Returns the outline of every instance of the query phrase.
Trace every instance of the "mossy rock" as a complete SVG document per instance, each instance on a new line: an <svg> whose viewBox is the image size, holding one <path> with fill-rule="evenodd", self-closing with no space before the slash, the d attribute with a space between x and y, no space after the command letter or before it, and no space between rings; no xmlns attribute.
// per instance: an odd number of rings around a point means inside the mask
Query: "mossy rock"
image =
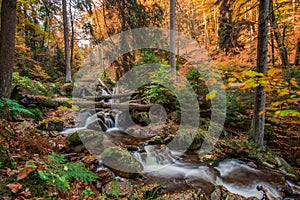
<svg viewBox="0 0 300 200"><path fill-rule="evenodd" d="M41 121L37 126L37 129L47 131L62 131L64 127L63 128L64 122L62 120L50 119L49 119Z"/></svg>
<svg viewBox="0 0 300 200"><path fill-rule="evenodd" d="M102 154L101 158L105 166L106 166L112 170L116 175L126 178L133 178L140 177L142 174L142 165L124 148L120 147L116 147L106 148Z"/></svg>
<svg viewBox="0 0 300 200"><path fill-rule="evenodd" d="M132 120L137 124L141 125L142 126L146 126L150 124L151 122L151 118L150 120L149 113L147 112L140 112L136 110L132 110L131 114L130 112Z"/></svg>
<svg viewBox="0 0 300 200"><path fill-rule="evenodd" d="M89 129L85 129L87 130L81 130L73 134L68 136L66 139L69 143L70 146L74 146L83 144L84 142L85 146L92 147L90 148L95 147L101 145L104 139L103 136L103 134L104 133Z"/></svg>
<svg viewBox="0 0 300 200"><path fill-rule="evenodd" d="M299 176L291 165L287 163L284 159L280 157L276 157L275 160L276 160L280 170L289 177L292 178L293 176L296 180L299 179Z"/></svg>
<svg viewBox="0 0 300 200"><path fill-rule="evenodd" d="M77 145L82 144L82 142L78 132L75 133L71 135L67 136L66 140L69 142L69 145Z"/></svg>
<svg viewBox="0 0 300 200"><path fill-rule="evenodd" d="M242 200L246 199L251 200L257 200L257 198L255 197L250 197L246 198L237 194L230 193L227 189L222 186L216 186L215 190L214 191L211 195L211 198L209 199L216 200Z"/></svg>

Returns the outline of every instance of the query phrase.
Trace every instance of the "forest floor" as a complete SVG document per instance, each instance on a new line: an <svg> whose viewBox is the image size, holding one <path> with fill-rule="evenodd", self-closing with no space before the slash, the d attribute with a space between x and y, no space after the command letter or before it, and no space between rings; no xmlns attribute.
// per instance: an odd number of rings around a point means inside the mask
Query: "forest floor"
<svg viewBox="0 0 300 200"><path fill-rule="evenodd" d="M0 129L6 137L1 137L0 143L5 142L9 158L12 162L13 166L4 168L0 168L0 186L0 199L25 199L31 197L41 196L41 188L46 188L37 185L44 185L43 181L34 176L35 169L29 168L28 164L33 163L39 169L45 167L43 158L53 152L64 154L69 162L81 161L87 169L95 172L97 162L95 157L85 150L76 152L70 152L64 153L64 149L68 144L65 137L55 132L43 131L37 130L33 119L24 118L20 118L18 122L9 122L2 119ZM268 162L268 157L269 153L282 157L292 166L298 175L300 175L300 131L298 122L291 123L292 120L288 119L284 121L282 119L266 124L267 133L266 135L267 145L267 149L259 151L245 141L247 141L247 133L244 126L236 127L224 126L227 134L220 137L213 155L207 159L214 159L227 158L237 158L241 160L253 162L257 165L262 165ZM103 195L103 189L98 189L95 182L87 185L81 181L77 181L72 184L71 189L67 193L58 191L51 187L47 189L47 192L42 195L60 197L57 199L92 199L96 196ZM50 110L42 117L45 119L58 118L63 117L65 123L64 126L68 126L74 122L74 114L72 109L65 109L63 110ZM110 178L108 174L101 174L102 178ZM165 197L171 196L173 194L165 194ZM25 175L22 169L26 169ZM269 167L267 163L264 167Z"/></svg>

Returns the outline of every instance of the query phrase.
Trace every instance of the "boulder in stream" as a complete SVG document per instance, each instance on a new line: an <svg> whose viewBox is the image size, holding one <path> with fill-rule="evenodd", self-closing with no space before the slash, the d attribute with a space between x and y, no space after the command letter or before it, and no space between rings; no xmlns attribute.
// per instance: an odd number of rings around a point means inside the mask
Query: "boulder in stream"
<svg viewBox="0 0 300 200"><path fill-rule="evenodd" d="M89 150L95 150L93 149L98 148L102 145L103 139L104 141L103 133L99 131L89 130L91 129L87 129L85 130L80 130L73 134L68 136L66 139L67 140L69 144L67 148L68 151L77 152L81 152L85 150L85 147L88 147Z"/></svg>
<svg viewBox="0 0 300 200"><path fill-rule="evenodd" d="M254 197L250 197L246 198L237 194L230 193L227 189L222 186L216 186L215 190L214 191L211 195L211 200L245 200L243 199L252 200L258 200L258 198Z"/></svg>
<svg viewBox="0 0 300 200"><path fill-rule="evenodd" d="M101 156L102 162L103 160L104 165L111 169L117 176L120 176L126 178L134 178L142 176L142 165L124 148L118 146L114 146L116 147L106 148L104 151Z"/></svg>

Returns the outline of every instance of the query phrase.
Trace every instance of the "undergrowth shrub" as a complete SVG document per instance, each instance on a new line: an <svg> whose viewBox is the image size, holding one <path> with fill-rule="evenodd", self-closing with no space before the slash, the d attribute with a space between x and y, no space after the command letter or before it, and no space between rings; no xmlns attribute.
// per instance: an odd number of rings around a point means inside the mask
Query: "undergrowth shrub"
<svg viewBox="0 0 300 200"><path fill-rule="evenodd" d="M31 79L25 76L21 76L18 72L14 72L16 73L13 73L13 87L17 85L19 85L26 90L24 92L27 94L39 95L46 96L50 96L52 95L51 91L52 92L48 87L44 86L44 84L38 81L34 80Z"/></svg>
<svg viewBox="0 0 300 200"><path fill-rule="evenodd" d="M71 188L71 184L74 180L79 181L89 184L93 179L97 179L99 177L94 173L89 171L85 168L83 163L80 162L74 163L67 162L64 156L58 154L52 153L46 158L46 162L45 166L43 170L38 170L39 175L41 179L45 181L51 186L58 189L58 191L62 192L66 192Z"/></svg>
<svg viewBox="0 0 300 200"><path fill-rule="evenodd" d="M25 117L37 119L41 119L42 113L39 108L26 108L22 105L21 105L15 100L4 98L0 98L0 113L2 117L3 115L6 119L11 120L15 120L17 119L19 115L23 117Z"/></svg>

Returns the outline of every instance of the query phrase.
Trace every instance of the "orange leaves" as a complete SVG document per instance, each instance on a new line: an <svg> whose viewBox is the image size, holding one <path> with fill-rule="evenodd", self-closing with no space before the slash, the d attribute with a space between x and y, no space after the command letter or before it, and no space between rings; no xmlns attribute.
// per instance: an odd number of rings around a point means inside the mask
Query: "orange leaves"
<svg viewBox="0 0 300 200"><path fill-rule="evenodd" d="M36 170L36 167L30 166L29 167L25 167L23 170L19 171L17 179L17 181L21 180L25 178L30 174Z"/></svg>
<svg viewBox="0 0 300 200"><path fill-rule="evenodd" d="M22 190L22 185L20 183L14 182L16 183L11 183L6 185L13 193L17 193L21 188Z"/></svg>

